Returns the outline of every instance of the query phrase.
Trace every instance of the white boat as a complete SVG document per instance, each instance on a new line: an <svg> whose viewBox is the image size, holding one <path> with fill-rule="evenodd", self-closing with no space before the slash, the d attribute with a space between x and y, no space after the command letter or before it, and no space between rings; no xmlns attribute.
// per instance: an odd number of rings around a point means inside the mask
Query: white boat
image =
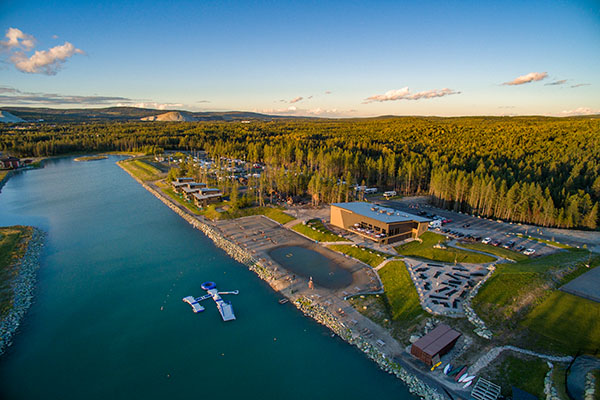
<svg viewBox="0 0 600 400"><path fill-rule="evenodd" d="M466 377L465 377L462 382L464 383L472 381L475 377L475 375L471 375Z"/></svg>
<svg viewBox="0 0 600 400"><path fill-rule="evenodd" d="M463 382L468 375L468 373L466 372L462 375L461 375L457 382L459 383L463 383Z"/></svg>
<svg viewBox="0 0 600 400"><path fill-rule="evenodd" d="M464 388L466 388L470 386L473 382L473 380L470 380L464 384L463 387Z"/></svg>
<svg viewBox="0 0 600 400"><path fill-rule="evenodd" d="M444 374L447 375L449 371L452 367L449 363L448 363L445 367L443 371Z"/></svg>

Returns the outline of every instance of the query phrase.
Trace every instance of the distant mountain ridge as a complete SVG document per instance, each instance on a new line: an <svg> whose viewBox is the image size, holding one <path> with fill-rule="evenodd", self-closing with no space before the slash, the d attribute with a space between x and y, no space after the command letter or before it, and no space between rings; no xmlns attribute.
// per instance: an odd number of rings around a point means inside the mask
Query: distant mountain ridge
<svg viewBox="0 0 600 400"><path fill-rule="evenodd" d="M250 112L237 111L219 112L191 112L179 110L161 110L131 107L86 108L76 109L64 109L21 107L1 107L0 112L8 113L25 121L34 122L40 121L54 123L99 122L112 122L157 121L191 122L196 121L231 121L254 120L268 121L276 119L309 118L305 117L276 116ZM0 122L24 122L22 121L7 121Z"/></svg>

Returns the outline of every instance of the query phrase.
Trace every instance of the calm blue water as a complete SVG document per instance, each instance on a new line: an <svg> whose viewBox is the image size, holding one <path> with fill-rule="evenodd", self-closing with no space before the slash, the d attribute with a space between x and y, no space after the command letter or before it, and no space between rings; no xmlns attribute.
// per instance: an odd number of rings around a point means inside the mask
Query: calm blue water
<svg viewBox="0 0 600 400"><path fill-rule="evenodd" d="M346 287L351 284L353 280L351 272L341 267L330 259L319 253L310 249L298 246L287 246L275 248L268 253L274 260L285 268L307 279L311 277L317 285L327 288L334 289L338 289Z"/></svg>
<svg viewBox="0 0 600 400"><path fill-rule="evenodd" d="M9 350L0 360L0 399L198 399L210 396L219 399L364 399L379 396L400 399L412 398L400 381L382 372L354 348L329 335L329 331L303 316L291 305L278 305L277 295L252 273L219 250L201 233L195 230L151 195L114 164L118 157L80 164L64 158L47 162L44 169L25 172L11 178L0 193L0 225L27 224L43 228L49 235L39 275L35 301ZM240 289L240 296L226 296L233 304L238 320L227 323L222 322L214 304L206 302L206 312L195 315L181 299L188 295L201 295L200 282L213 279L221 290Z"/></svg>

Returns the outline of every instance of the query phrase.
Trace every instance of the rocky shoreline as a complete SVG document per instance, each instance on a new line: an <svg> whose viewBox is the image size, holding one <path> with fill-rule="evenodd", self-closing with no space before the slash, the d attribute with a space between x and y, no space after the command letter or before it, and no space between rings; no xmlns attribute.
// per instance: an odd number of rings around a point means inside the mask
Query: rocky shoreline
<svg viewBox="0 0 600 400"><path fill-rule="evenodd" d="M14 282L14 302L13 306L6 316L0 320L0 356L11 345L13 337L19 326L26 312L32 303L35 289L36 272L40 265L40 257L45 241L46 233L34 227L24 256L18 262L18 267L19 273Z"/></svg>
<svg viewBox="0 0 600 400"><path fill-rule="evenodd" d="M0 193L3 186L4 186L10 177L14 174L13 170L9 170L6 175L1 179L0 180Z"/></svg>
<svg viewBox="0 0 600 400"><path fill-rule="evenodd" d="M306 315L328 328L346 342L357 347L369 358L375 362L384 371L394 375L405 383L412 394L426 399L441 400L447 398L435 389L404 369L401 365L393 361L379 349L360 336L353 336L352 332L341 321L322 306L305 297L299 297L295 299L290 298L294 305ZM272 271L261 263L244 249L226 238L214 228L194 217L172 202L155 189L132 174L118 161L118 165L143 187L194 227L202 232L214 242L216 246L222 249L235 260L245 265L278 292L282 294L280 288L276 288L275 277Z"/></svg>

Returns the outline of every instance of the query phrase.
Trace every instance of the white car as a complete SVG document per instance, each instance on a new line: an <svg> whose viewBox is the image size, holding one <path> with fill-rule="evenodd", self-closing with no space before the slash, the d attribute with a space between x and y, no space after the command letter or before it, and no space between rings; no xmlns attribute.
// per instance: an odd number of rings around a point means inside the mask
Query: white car
<svg viewBox="0 0 600 400"><path fill-rule="evenodd" d="M487 237L483 239L482 242L484 244L488 244L490 243L492 239L489 237Z"/></svg>
<svg viewBox="0 0 600 400"><path fill-rule="evenodd" d="M532 249L530 248L525 250L524 249L523 254L528 256L533 254L535 253L535 249Z"/></svg>

